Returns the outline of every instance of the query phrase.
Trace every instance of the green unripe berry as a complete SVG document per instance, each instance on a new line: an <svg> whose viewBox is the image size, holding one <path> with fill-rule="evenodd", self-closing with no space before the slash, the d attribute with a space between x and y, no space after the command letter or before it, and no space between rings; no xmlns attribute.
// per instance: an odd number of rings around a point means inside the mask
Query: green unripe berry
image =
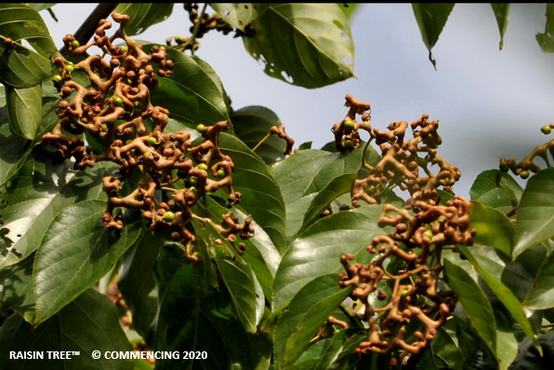
<svg viewBox="0 0 554 370"><path fill-rule="evenodd" d="M175 36L174 38L177 43L181 44L185 42L185 40L183 36Z"/></svg>
<svg viewBox="0 0 554 370"><path fill-rule="evenodd" d="M527 171L523 171L520 173L520 177L523 179L527 179L529 177L530 173L530 172L526 170Z"/></svg>
<svg viewBox="0 0 554 370"><path fill-rule="evenodd" d="M53 81L57 83L61 83L63 81L63 77L62 79L61 75L54 75L53 77Z"/></svg>
<svg viewBox="0 0 554 370"><path fill-rule="evenodd" d="M114 96L113 98L113 102L115 106L122 107L123 105L123 101L121 97L119 96Z"/></svg>
<svg viewBox="0 0 554 370"><path fill-rule="evenodd" d="M550 134L552 129L549 125L546 125L541 128L542 133L546 135Z"/></svg>
<svg viewBox="0 0 554 370"><path fill-rule="evenodd" d="M354 130L356 125L355 126L355 122L349 119L348 119L344 121L344 127L350 130Z"/></svg>
<svg viewBox="0 0 554 370"><path fill-rule="evenodd" d="M219 168L216 174L218 178L222 178L226 176L226 172L224 168L220 168L220 170Z"/></svg>
<svg viewBox="0 0 554 370"><path fill-rule="evenodd" d="M204 163L201 163L197 165L197 168L201 170L207 171L208 170L208 166Z"/></svg>
<svg viewBox="0 0 554 370"><path fill-rule="evenodd" d="M193 176L189 177L188 181L189 185L194 186L198 185L198 178L196 176Z"/></svg>
<svg viewBox="0 0 554 370"><path fill-rule="evenodd" d="M404 290L400 293L401 298L402 297L406 297L410 292L410 290L406 289Z"/></svg>
<svg viewBox="0 0 554 370"><path fill-rule="evenodd" d="M354 145L352 141L351 140L347 140L343 142L345 143L344 144L347 149L350 149L354 148Z"/></svg>
<svg viewBox="0 0 554 370"><path fill-rule="evenodd" d="M423 234L423 236L428 237L426 238L432 239L433 237L434 236L432 231L430 230L426 230Z"/></svg>
<svg viewBox="0 0 554 370"><path fill-rule="evenodd" d="M157 145L159 144L156 138L151 136L147 138L147 143L150 145Z"/></svg>
<svg viewBox="0 0 554 370"><path fill-rule="evenodd" d="M71 43L71 47L74 49L78 48L80 45L79 41L74 39Z"/></svg>
<svg viewBox="0 0 554 370"><path fill-rule="evenodd" d="M168 211L163 214L162 219L167 222L172 222L175 218L175 214L173 212L169 211Z"/></svg>
<svg viewBox="0 0 554 370"><path fill-rule="evenodd" d="M442 223L446 221L446 217L444 215L440 215L442 216L439 216L438 221L440 223Z"/></svg>
<svg viewBox="0 0 554 370"><path fill-rule="evenodd" d="M197 131L201 133L204 133L206 130L207 129L205 125L203 124L198 124L196 128Z"/></svg>
<svg viewBox="0 0 554 370"><path fill-rule="evenodd" d="M65 71L69 73L72 73L74 70L74 66L70 64L67 64L65 67Z"/></svg>
<svg viewBox="0 0 554 370"><path fill-rule="evenodd" d="M119 47L120 51L124 53L128 51L128 47L125 45L123 45Z"/></svg>
<svg viewBox="0 0 554 370"><path fill-rule="evenodd" d="M195 196L197 193L197 188L193 186L189 187L188 191L194 194Z"/></svg>

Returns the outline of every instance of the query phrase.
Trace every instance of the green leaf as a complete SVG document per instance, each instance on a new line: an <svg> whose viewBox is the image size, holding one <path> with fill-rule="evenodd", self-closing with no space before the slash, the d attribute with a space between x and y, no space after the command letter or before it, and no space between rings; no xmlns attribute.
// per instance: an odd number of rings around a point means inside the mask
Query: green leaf
<svg viewBox="0 0 554 370"><path fill-rule="evenodd" d="M459 245L458 248L463 254L472 264L481 277L488 285L519 324L524 333L532 340L535 345L539 348L538 340L525 313L521 304L517 298L508 287L490 273L487 269L482 267L475 257L472 254L469 248L463 245Z"/></svg>
<svg viewBox="0 0 554 370"><path fill-rule="evenodd" d="M246 49L256 60L261 60L265 65L265 73L270 76L292 84L308 88L318 88L344 80L353 76L354 46L348 20L338 4L308 3L273 3L268 6L267 10L252 23L256 32L253 37L242 38Z"/></svg>
<svg viewBox="0 0 554 370"><path fill-rule="evenodd" d="M445 278L446 282L458 297L458 300L474 328L494 355L498 357L496 353L497 343L495 317L490 303L485 294L477 284L466 271L446 258L444 265L445 269Z"/></svg>
<svg viewBox="0 0 554 370"><path fill-rule="evenodd" d="M253 218L265 231L269 235L278 251L282 254L286 248L285 237L285 205L278 185L269 170L266 164L241 141L235 137L221 132L219 136L219 145L224 154L229 155L232 159L234 164L233 177L233 189L243 194L239 204L246 214L251 214Z"/></svg>
<svg viewBox="0 0 554 370"><path fill-rule="evenodd" d="M219 121L228 120L228 111L224 89L218 76L210 66L199 58L189 56L172 48L167 48L168 59L174 62L173 73L168 77L158 77L159 81L158 87L152 91L152 104L171 108L170 115L182 121L196 125L200 123L211 125ZM149 46L145 46L146 51Z"/></svg>
<svg viewBox="0 0 554 370"><path fill-rule="evenodd" d="M119 315L113 303L105 296L93 290L88 290L65 307L56 315L35 328L25 322L18 314L12 314L3 324L0 331L0 363L1 369L26 370L45 369L54 370L110 369L117 370L133 370L133 364L132 360L112 360L102 357L97 360L92 357L92 350L98 350L103 354L107 351L131 351L131 347L121 327L119 320ZM13 360L9 358L10 351L40 353L44 356L44 360L30 359ZM47 351L69 351L70 360L49 360Z"/></svg>
<svg viewBox="0 0 554 370"><path fill-rule="evenodd" d="M43 151L41 147L35 147L35 158L30 158L8 185L3 200L8 203L0 212L3 222L0 240L0 268L16 263L25 258L38 248L42 241L45 232L56 215L64 208L87 199L105 199L105 193L102 189L102 177L113 174L117 167L109 166L99 163L93 169L89 169L75 173L67 171L67 166L55 166L50 163L49 154Z"/></svg>
<svg viewBox="0 0 554 370"><path fill-rule="evenodd" d="M245 331L236 314L229 294L223 283L217 291L207 279L204 266L183 262L182 251L178 248L164 249L157 263L156 274L160 286L159 295L159 310L157 318L152 328L154 332L152 348L156 350L173 351L181 351L185 349L189 351L207 351L208 357L200 363L184 359L169 361L160 359L156 363L156 369L188 369L199 363L205 369L221 370L235 368L262 370L269 366L271 343L267 333L249 334Z"/></svg>
<svg viewBox="0 0 554 370"><path fill-rule="evenodd" d="M483 205L473 200L471 204L470 221L471 219L470 228L477 230L474 241L478 244L489 245L498 249L508 256L512 256L512 246L514 234L514 226L510 219L501 212L494 208Z"/></svg>
<svg viewBox="0 0 554 370"><path fill-rule="evenodd" d="M172 3L120 3L113 12L129 15L130 20L125 27L125 32L127 36L137 35L142 33L151 26L167 19L171 15L174 4Z"/></svg>
<svg viewBox="0 0 554 370"><path fill-rule="evenodd" d="M102 278L114 265L118 259L137 239L141 229L140 222L134 214L135 221L131 223L127 220L125 227L120 231L107 229L102 221L102 215L106 209L106 205L104 201L91 200L77 203L64 209L52 222L48 228L36 255L33 274L36 299L36 316L33 323L38 324L46 320Z"/></svg>
<svg viewBox="0 0 554 370"><path fill-rule="evenodd" d="M500 34L499 48L501 51L503 47L504 37L508 23L508 17L510 9L510 3L490 3L495 16Z"/></svg>
<svg viewBox="0 0 554 370"><path fill-rule="evenodd" d="M548 239L554 237L554 168L547 168L539 172L529 179L518 207L517 218L515 225L514 245L513 256L514 259L524 251L532 246Z"/></svg>
<svg viewBox="0 0 554 370"><path fill-rule="evenodd" d="M0 81L4 84L19 88L34 86L52 74L52 69L49 57L57 53L55 45L42 18L36 10L29 6L22 3L5 3L0 5ZM23 41L27 41L41 54L39 54L21 45ZM13 41L11 45L3 41L8 37Z"/></svg>
<svg viewBox="0 0 554 370"><path fill-rule="evenodd" d="M462 335L459 320L456 316L449 320L443 326L438 329L436 336L431 343L429 350L424 352L422 357L418 364L421 369L463 369L466 356L464 348L461 348L461 342L458 337L459 333Z"/></svg>
<svg viewBox="0 0 554 370"><path fill-rule="evenodd" d="M27 140L12 133L11 129L9 124L0 124L0 186L3 186L12 176L16 175L21 165L22 166L30 151ZM0 110L0 122L7 122L7 108L5 108Z"/></svg>
<svg viewBox="0 0 554 370"><path fill-rule="evenodd" d="M523 189L509 174L496 169L492 169L483 172L478 175L469 192L470 197L472 201L477 201L483 205L492 207L500 211L505 214L514 208L519 202L523 193Z"/></svg>
<svg viewBox="0 0 554 370"><path fill-rule="evenodd" d="M345 211L322 218L304 231L290 246L283 258L276 275L274 289L274 312L283 309L298 292L308 283L320 276L342 271L343 267L340 262L340 255L351 253L358 256L357 261L361 262L368 261L372 256L366 252L366 247L376 235L382 234L383 230L376 224L382 209L382 205L368 205L352 211Z"/></svg>
<svg viewBox="0 0 554 370"><path fill-rule="evenodd" d="M0 270L0 310L5 310L9 309L13 310L23 317L26 321L31 322L33 318L35 310L35 300L32 283L32 271L34 259L34 253L22 261L16 264L12 265Z"/></svg>
<svg viewBox="0 0 554 370"><path fill-rule="evenodd" d="M547 19L545 27L545 33L537 33L536 38L537 42L538 42L541 49L544 53L554 53L554 4L548 3L550 4L546 4L546 10L545 15Z"/></svg>
<svg viewBox="0 0 554 370"><path fill-rule="evenodd" d="M429 59L435 68L436 70L436 61L433 56L431 50L435 45L438 40L440 35L455 4L439 3L413 3L412 7L423 41L429 52Z"/></svg>
<svg viewBox="0 0 554 370"><path fill-rule="evenodd" d="M342 11L344 12L348 19L351 19L353 15L355 15L359 9L359 7L360 3L339 3L340 6Z"/></svg>
<svg viewBox="0 0 554 370"><path fill-rule="evenodd" d="M161 246L160 236L156 235L152 232L144 232L133 246L127 250L123 259L119 280L117 285L133 318L133 328L144 338L146 338L150 327L156 315L158 307L157 302L157 285L154 272L154 268Z"/></svg>
<svg viewBox="0 0 554 370"><path fill-rule="evenodd" d="M276 327L275 336L275 356L276 368L291 368L291 366L309 346L312 338L325 323L328 317L344 300L350 294L352 289L343 289L339 287L337 274L326 274L315 279L300 289L290 303L287 311L280 317Z"/></svg>
<svg viewBox="0 0 554 370"><path fill-rule="evenodd" d="M537 310L553 308L554 306L554 254L550 254L546 260L542 263L533 285L528 292L528 294L524 302L524 306L527 308Z"/></svg>
<svg viewBox="0 0 554 370"><path fill-rule="evenodd" d="M35 138L39 126L42 120L42 86L39 84L34 86L25 88L14 88L6 85L6 92L7 104L9 115L9 121L12 132L23 138L31 140Z"/></svg>
<svg viewBox="0 0 554 370"><path fill-rule="evenodd" d="M257 18L258 18L259 14L264 12L267 8L267 4L261 3L210 3L209 5L220 15L225 22L234 27L244 31L245 27Z"/></svg>
<svg viewBox="0 0 554 370"><path fill-rule="evenodd" d="M286 146L286 141L273 134L264 140L265 137L270 134L270 130L272 126L281 126L281 122L278 117L274 112L267 108L259 106L249 106L240 109L232 113L231 118L236 135L251 149L256 148L255 152L264 160L266 164L271 165L285 157L284 153ZM262 144L257 146L263 140Z"/></svg>

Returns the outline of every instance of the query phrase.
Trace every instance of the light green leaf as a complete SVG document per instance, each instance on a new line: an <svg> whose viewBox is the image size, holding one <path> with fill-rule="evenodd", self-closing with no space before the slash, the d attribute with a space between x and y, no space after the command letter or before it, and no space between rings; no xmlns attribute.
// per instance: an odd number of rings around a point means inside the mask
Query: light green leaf
<svg viewBox="0 0 554 370"><path fill-rule="evenodd" d="M277 369L288 369L310 345L310 340L325 323L328 317L344 300L351 292L352 288L344 289L340 288L336 274L321 275L303 287L292 300L287 310L278 320L275 335L275 360Z"/></svg>
<svg viewBox="0 0 554 370"><path fill-rule="evenodd" d="M366 248L374 236L381 234L383 230L376 224L382 209L382 205L368 205L352 211L345 211L322 218L308 228L292 243L284 256L276 275L274 289L274 311L278 311L284 308L302 287L318 277L333 273L339 273L344 269L339 260L341 255L351 253L358 256L356 260L362 263L370 259L372 255L366 252Z"/></svg>
<svg viewBox="0 0 554 370"><path fill-rule="evenodd" d="M482 172L478 175L469 192L472 201L477 201L481 204L495 208L505 214L514 208L519 202L523 193L521 186L508 173L495 169Z"/></svg>
<svg viewBox="0 0 554 370"><path fill-rule="evenodd" d="M29 141L12 133L11 129L9 124L0 124L0 186L4 185L6 181L16 174L25 161L26 157L30 152L29 145L28 147ZM7 116L8 112L7 107L0 110L0 122L7 122L8 120Z"/></svg>
<svg viewBox="0 0 554 370"><path fill-rule="evenodd" d="M525 313L521 304L517 298L508 287L490 273L487 269L482 267L475 257L472 254L470 249L462 244L457 247L472 264L480 276L492 290L518 323L525 334L532 340L535 345L539 348L538 340ZM453 289L457 294L459 293Z"/></svg>
<svg viewBox="0 0 554 370"><path fill-rule="evenodd" d="M496 353L497 343L495 317L490 303L485 294L477 284L466 271L446 258L444 265L445 269L445 278L446 282L458 297L458 300L474 328L494 355L498 357Z"/></svg>
<svg viewBox="0 0 554 370"><path fill-rule="evenodd" d="M167 19L171 15L174 4L172 3L120 3L114 11L121 14L129 15L130 20L125 27L125 33L129 36L137 35L142 33L151 26Z"/></svg>
<svg viewBox="0 0 554 370"><path fill-rule="evenodd" d="M32 271L34 259L34 253L22 261L16 264L12 265L0 270L0 310L6 310L10 309L13 310L23 317L27 322L31 322L33 318L35 310L35 300L32 283Z"/></svg>
<svg viewBox="0 0 554 370"><path fill-rule="evenodd" d="M168 59L174 62L173 73L168 77L159 77L159 86L152 91L152 104L171 108L170 115L175 116L178 120L191 123L195 125L200 123L211 125L219 121L228 120L228 110L225 93L219 77L209 65L199 58L189 56L172 48L167 48ZM144 47L146 51L152 45Z"/></svg>
<svg viewBox="0 0 554 370"><path fill-rule="evenodd" d="M0 81L5 84L20 88L34 86L52 74L52 69L49 57L57 53L57 49L49 34L46 26L38 11L29 6L22 3L5 3L0 5ZM22 46L22 41L28 41L39 53ZM10 38L14 43L4 43L5 38Z"/></svg>
<svg viewBox="0 0 554 370"><path fill-rule="evenodd" d="M359 9L359 5L361 5L361 3L339 3L340 6L343 12L344 12L348 19L351 19L353 15L355 15Z"/></svg>
<svg viewBox="0 0 554 370"><path fill-rule="evenodd" d="M536 310L548 309L554 307L554 254L550 254L548 258L543 262L533 284L529 291L524 303L525 307Z"/></svg>
<svg viewBox="0 0 554 370"><path fill-rule="evenodd" d="M113 303L105 296L93 290L89 290L78 297L64 308L56 315L35 328L26 322L17 314L11 315L3 324L0 331L0 368L16 370L33 370L37 369L60 370L75 370L92 369L91 364L97 369L133 370L133 362L129 360L113 360L102 357L97 360L92 357L92 350L98 350L103 354L107 351L132 351L131 347L121 327L117 310ZM41 353L45 356L43 360L30 359L24 360L14 360L9 358L9 351ZM46 351L69 351L70 360L48 360L48 355Z"/></svg>
<svg viewBox="0 0 554 370"><path fill-rule="evenodd" d="M232 158L234 164L233 177L233 189L243 194L239 204L246 214L251 214L253 218L265 231L269 236L278 250L283 253L286 247L285 240L285 205L278 185L266 164L241 141L235 137L222 132L219 136L219 143L221 150Z"/></svg>
<svg viewBox="0 0 554 370"><path fill-rule="evenodd" d="M308 88L318 88L344 80L353 76L354 46L348 20L337 3L273 3L268 6L267 10L252 23L256 32L254 36L243 38L246 50L257 60L261 60L265 65L265 73L270 76L292 84Z"/></svg>
<svg viewBox="0 0 554 370"><path fill-rule="evenodd" d="M244 31L245 27L257 18L258 18L259 14L264 12L267 8L267 4L261 3L210 3L209 5L220 15L225 22L234 27Z"/></svg>
<svg viewBox="0 0 554 370"><path fill-rule="evenodd" d="M508 256L512 256L512 247L514 232L514 226L510 219L502 213L494 208L483 205L475 201L471 201L470 228L476 230L475 241L478 244L489 245L498 249Z"/></svg>
<svg viewBox="0 0 554 370"><path fill-rule="evenodd" d="M439 3L413 3L412 6L415 17L421 33L422 39L429 52L429 59L436 69L436 61L433 56L431 50L435 45L438 40L440 35L455 4Z"/></svg>
<svg viewBox="0 0 554 370"><path fill-rule="evenodd" d="M546 10L545 14L546 18L545 33L537 33L536 38L537 42L538 42L541 49L544 53L554 53L554 4L548 3L550 4L546 4Z"/></svg>
<svg viewBox="0 0 554 370"><path fill-rule="evenodd" d="M126 221L122 231L108 230L102 221L102 215L106 209L105 201L87 200L65 208L53 221L46 231L44 238L39 248L35 259L33 275L36 300L36 316L34 320L34 325L45 321L103 277L114 265L118 259L136 240L141 232L140 222L134 214L135 222Z"/></svg>
<svg viewBox="0 0 554 370"><path fill-rule="evenodd" d="M508 17L510 9L510 3L490 3L495 16L500 34L499 48L501 51L503 47L504 37L508 23Z"/></svg>
<svg viewBox="0 0 554 370"><path fill-rule="evenodd" d="M23 138L31 140L35 138L38 129L42 119L42 86L39 84L34 86L25 88L14 88L6 85L6 92L7 104L9 115L9 121L12 132Z"/></svg>
<svg viewBox="0 0 554 370"><path fill-rule="evenodd" d="M259 106L248 106L232 112L231 118L236 135L251 149L255 149L255 153L264 160L266 164L271 165L285 157L284 153L286 146L286 141L276 135L272 135L265 139L270 133L271 126L281 126L281 122L278 117L274 112L267 108ZM257 146L263 140L262 144Z"/></svg>
<svg viewBox="0 0 554 370"><path fill-rule="evenodd" d="M548 239L554 237L554 168L548 168L540 171L529 179L518 207L517 218L515 226L514 244L513 257L514 259L524 251L530 247Z"/></svg>

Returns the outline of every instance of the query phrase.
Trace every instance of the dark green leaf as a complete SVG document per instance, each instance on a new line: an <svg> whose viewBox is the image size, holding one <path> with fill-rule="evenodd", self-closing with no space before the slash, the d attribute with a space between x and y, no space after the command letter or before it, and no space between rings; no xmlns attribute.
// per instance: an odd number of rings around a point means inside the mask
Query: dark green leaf
<svg viewBox="0 0 554 370"><path fill-rule="evenodd" d="M445 270L445 279L450 288L455 292L464 311L475 329L491 351L497 358L496 351L497 346L496 325L494 315L491 305L485 294L465 270L450 261L446 259L444 264Z"/></svg>
<svg viewBox="0 0 554 370"><path fill-rule="evenodd" d="M92 350L98 350L103 354L107 351L131 351L131 347L121 327L117 310L111 301L103 295L90 289L65 307L56 315L35 328L26 322L17 314L11 315L2 326L0 332L0 368L16 370L72 370L95 369L133 370L133 364L132 360L112 360L102 357L97 360L92 357ZM24 352L31 351L35 354L42 353L45 359L10 360L9 355L10 351ZM49 360L47 351L69 351L70 360Z"/></svg>
<svg viewBox="0 0 554 370"><path fill-rule="evenodd" d="M9 115L9 121L12 132L23 138L31 140L35 138L37 131L42 119L42 86L39 84L34 86L25 88L14 88L6 85L6 92L7 104Z"/></svg>
<svg viewBox="0 0 554 370"><path fill-rule="evenodd" d="M490 3L495 16L500 34L499 48L501 51L503 47L504 37L508 23L508 17L510 9L510 3Z"/></svg>
<svg viewBox="0 0 554 370"><path fill-rule="evenodd" d="M517 256L530 247L548 239L554 237L554 168L547 168L539 172L529 179L518 207L517 218L515 228L513 258L517 258Z"/></svg>
<svg viewBox="0 0 554 370"><path fill-rule="evenodd" d="M432 342L429 350L425 351L418 365L421 369L431 370L440 369L463 369L466 356L459 340L458 336L461 331L459 327L459 320L456 316L444 323L446 324L439 328L436 336Z"/></svg>
<svg viewBox="0 0 554 370"><path fill-rule="evenodd" d="M340 262L340 255L351 253L358 256L357 261L364 262L371 258L370 254L366 252L366 247L376 235L382 234L383 230L376 224L382 209L381 205L368 205L352 211L344 211L321 219L303 232L290 246L283 258L276 275L274 289L274 312L283 309L298 292L303 287L317 277L333 273L339 273L343 268Z"/></svg>
<svg viewBox="0 0 554 370"><path fill-rule="evenodd" d="M243 194L239 204L246 214L251 214L253 218L265 231L269 235L278 251L283 253L286 247L285 240L285 205L278 185L269 171L267 165L242 142L234 136L223 133L219 135L219 143L221 150L232 158L234 164L233 177L233 189Z"/></svg>
<svg viewBox="0 0 554 370"><path fill-rule="evenodd" d="M258 370L268 369L270 356L271 344L267 335L263 333L253 334L246 333L236 314L229 294L224 284L220 284L220 291L216 290L207 279L203 265L194 265L183 261L182 250L175 248L162 250L161 256L157 263L157 277L160 285L159 298L159 311L154 327L154 341L152 346L155 350L178 351L207 351L208 358L199 362L194 362L182 358L176 361L159 360L156 364L156 369L187 369L199 366L212 370L227 370L233 367Z"/></svg>
<svg viewBox="0 0 554 370"><path fill-rule="evenodd" d="M541 49L544 53L554 53L554 4L546 4L546 10L545 14L546 18L545 33L537 33L536 38L537 42L538 42Z"/></svg>
<svg viewBox="0 0 554 370"><path fill-rule="evenodd" d="M338 4L310 3L272 3L253 23L256 32L254 36L243 38L246 49L253 57L265 63L265 73L272 77L277 78L292 84L308 88L316 88L342 81L353 76L354 46L348 21Z"/></svg>
<svg viewBox="0 0 554 370"><path fill-rule="evenodd" d="M286 368L291 368L291 366L309 346L311 339L325 323L328 317L346 298L350 293L352 289L344 289L340 288L336 274L328 274L316 278L299 290L290 303L288 309L278 320L275 335L275 360L277 369Z"/></svg>
<svg viewBox="0 0 554 370"><path fill-rule="evenodd" d="M548 258L542 263L539 272L536 277L533 285L530 289L524 303L525 307L536 310L554 308L554 254L550 254Z"/></svg>
<svg viewBox="0 0 554 370"><path fill-rule="evenodd" d="M514 226L510 219L501 212L494 208L483 205L477 201L472 201L470 217L471 223L470 228L476 230L475 241L478 244L489 245L498 249L508 256L512 256L512 246L514 234Z"/></svg>
<svg viewBox="0 0 554 370"><path fill-rule="evenodd" d="M261 3L210 3L210 6L221 16L224 21L234 27L244 31L245 27L257 18L258 18L259 14L264 12L267 8L267 4Z"/></svg>
<svg viewBox="0 0 554 370"><path fill-rule="evenodd" d="M30 158L10 182L3 197L7 204L0 212L3 222L1 226L3 231L0 241L0 268L16 263L26 257L40 246L45 232L56 215L64 208L87 199L105 199L105 193L102 189L102 177L113 174L114 167L98 163L95 168L77 172L67 172L67 166L56 166L51 164L47 153L36 147L36 158Z"/></svg>
<svg viewBox="0 0 554 370"><path fill-rule="evenodd" d="M131 36L140 34L154 24L162 22L170 16L172 12L174 4L172 3L120 3L114 11L121 14L129 15L130 21L126 24L125 29L126 35Z"/></svg>
<svg viewBox="0 0 554 370"><path fill-rule="evenodd" d="M33 86L38 84L52 74L52 69L49 57L57 53L55 45L42 18L36 10L29 6L22 3L5 3L0 5L0 81L5 84L20 88ZM39 54L21 45L23 41L28 41L41 54ZM5 38L10 38L14 43L4 43Z"/></svg>
<svg viewBox="0 0 554 370"><path fill-rule="evenodd" d="M521 187L509 174L496 169L492 169L483 172L478 175L469 192L472 201L477 201L481 204L495 208L505 214L511 210L519 203L523 190Z"/></svg>
<svg viewBox="0 0 554 370"><path fill-rule="evenodd" d="M133 327L142 337L146 338L148 333L149 327L157 314L157 286L154 271L154 267L162 244L159 236L149 232L143 232L139 240L125 253L118 283L118 287L133 318Z"/></svg>
<svg viewBox="0 0 554 370"><path fill-rule="evenodd" d="M122 231L108 230L102 221L102 215L106 209L106 205L104 201L90 200L77 203L66 208L56 216L47 230L36 255L33 274L36 299L36 316L33 323L38 324L49 318L103 277L112 268L118 259L136 240L141 232L140 220L136 220L136 213L134 222L127 221Z"/></svg>
<svg viewBox="0 0 554 370"><path fill-rule="evenodd" d="M421 33L422 39L429 52L429 59L436 69L436 61L433 56L431 51L437 42L450 14L454 7L454 4L440 3L414 3L412 6L415 17Z"/></svg>
<svg viewBox="0 0 554 370"><path fill-rule="evenodd" d="M267 138L265 137L270 134L270 130L272 126L281 126L281 122L275 113L267 108L259 106L248 106L233 112L231 118L236 135L251 149L257 148L254 151L264 160L266 164L271 165L285 157L284 153L286 146L286 141L273 134ZM257 146L263 140L262 144Z"/></svg>
<svg viewBox="0 0 554 370"><path fill-rule="evenodd" d="M6 310L10 308L23 317L26 321L31 322L33 318L35 310L35 300L32 283L32 271L34 259L34 253L22 261L16 264L12 265L0 270L0 309Z"/></svg>
<svg viewBox="0 0 554 370"><path fill-rule="evenodd" d="M12 133L11 129L9 124L0 124L0 186L4 185L6 181L16 174L20 167L24 162L27 156L30 152L29 147L25 145L28 144L28 141ZM1 122L7 122L7 109L6 107L0 110L0 116Z"/></svg>
<svg viewBox="0 0 554 370"><path fill-rule="evenodd" d="M210 66L199 58L189 56L174 49L167 48L168 59L171 59L174 63L173 73L168 77L159 77L159 86L152 91L152 100L153 104L171 108L170 115L176 117L181 121L188 122L195 125L201 123L211 125L219 121L228 120L228 112L224 90L218 77Z"/></svg>
<svg viewBox="0 0 554 370"><path fill-rule="evenodd" d="M480 276L496 295L518 323L523 331L533 342L537 347L539 346L538 341L524 310L521 304L517 298L508 287L490 273L487 269L482 267L477 260L472 254L469 248L463 245L457 246L464 255L472 264Z"/></svg>

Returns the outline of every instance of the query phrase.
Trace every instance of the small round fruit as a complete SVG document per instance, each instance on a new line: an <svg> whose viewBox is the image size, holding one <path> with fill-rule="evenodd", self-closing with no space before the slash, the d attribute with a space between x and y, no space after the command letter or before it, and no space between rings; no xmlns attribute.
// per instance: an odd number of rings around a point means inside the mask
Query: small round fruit
<svg viewBox="0 0 554 370"><path fill-rule="evenodd" d="M541 130L543 134L547 135L551 133L552 129L549 125L546 125L542 127Z"/></svg>
<svg viewBox="0 0 554 370"><path fill-rule="evenodd" d="M520 174L520 176L522 179L526 179L530 176L530 172L526 170L524 172L523 170Z"/></svg>
<svg viewBox="0 0 554 370"><path fill-rule="evenodd" d="M71 43L71 47L74 49L78 48L80 45L79 41L74 39Z"/></svg>
<svg viewBox="0 0 554 370"><path fill-rule="evenodd" d="M120 51L124 53L128 51L128 47L125 45L123 45L119 47Z"/></svg>
<svg viewBox="0 0 554 370"><path fill-rule="evenodd" d="M157 145L159 144L156 138L151 136L147 138L147 143L150 145Z"/></svg>
<svg viewBox="0 0 554 370"><path fill-rule="evenodd" d="M347 149L351 149L354 148L354 144L351 140L348 140L344 141L344 144Z"/></svg>
<svg viewBox="0 0 554 370"><path fill-rule="evenodd" d="M74 66L70 64L67 64L65 67L65 71L69 73L72 73L74 70Z"/></svg>
<svg viewBox="0 0 554 370"><path fill-rule="evenodd" d="M350 130L354 130L356 125L355 126L355 122L349 119L348 119L344 121L344 127Z"/></svg>
<svg viewBox="0 0 554 370"><path fill-rule="evenodd" d="M423 234L423 236L428 237L426 238L432 239L433 237L434 236L432 231L430 230L426 230Z"/></svg>
<svg viewBox="0 0 554 370"><path fill-rule="evenodd" d="M216 174L218 178L222 178L226 176L226 172L224 168L220 168L220 170L219 168Z"/></svg>
<svg viewBox="0 0 554 370"><path fill-rule="evenodd" d="M188 191L195 195L197 194L197 188L193 186L192 186L188 188Z"/></svg>
<svg viewBox="0 0 554 370"><path fill-rule="evenodd" d="M197 131L201 133L205 132L206 130L206 126L203 124L198 124L196 128Z"/></svg>
<svg viewBox="0 0 554 370"><path fill-rule="evenodd" d="M201 170L207 171L208 170L208 166L204 163L201 163L197 165L197 168Z"/></svg>
<svg viewBox="0 0 554 370"><path fill-rule="evenodd" d="M61 83L63 80L62 76L60 75L54 75L53 77L53 81L57 83Z"/></svg>
<svg viewBox="0 0 554 370"><path fill-rule="evenodd" d="M123 105L123 101L121 97L119 96L114 96L113 99L114 105L120 107L124 106Z"/></svg>
<svg viewBox="0 0 554 370"><path fill-rule="evenodd" d="M198 178L195 176L190 176L188 180L189 185L194 186L196 186L198 183Z"/></svg>
<svg viewBox="0 0 554 370"><path fill-rule="evenodd" d="M168 211L163 214L162 219L167 222L172 222L175 218L175 214L173 212L169 211Z"/></svg>

